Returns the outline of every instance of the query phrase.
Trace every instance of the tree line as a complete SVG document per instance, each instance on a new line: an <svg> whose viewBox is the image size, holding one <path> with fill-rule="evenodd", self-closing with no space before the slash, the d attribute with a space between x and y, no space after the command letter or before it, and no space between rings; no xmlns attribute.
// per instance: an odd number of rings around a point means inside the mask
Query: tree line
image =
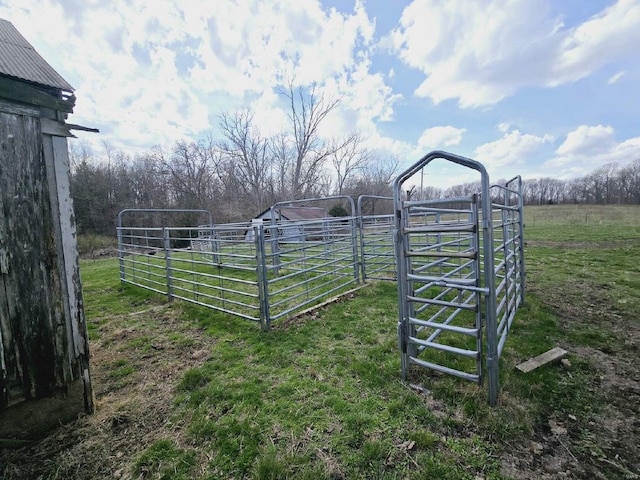
<svg viewBox="0 0 640 480"><path fill-rule="evenodd" d="M282 93L288 104L288 124L284 130L272 136L263 136L255 124L252 112L246 109L219 115L220 138L209 136L196 142L177 141L171 148L156 147L132 157L106 144L99 156L87 143L75 142L70 145L71 190L79 233L114 235L117 213L126 208L168 208L201 209L211 211L216 223L247 221L277 202L334 195L349 195L356 199L359 195L392 196L392 180L398 172L397 159L378 155L366 149L362 137L356 132L350 132L341 137L327 140L320 135L320 127L339 102L327 99L313 88L303 90L290 84ZM640 204L640 158L626 166L606 165L583 177L571 180L548 178L528 180L523 183L524 204L595 203ZM478 184L469 183L444 189L430 186L408 192L412 197L425 199L467 195L478 191ZM388 204L370 202L367 213L389 213Z"/></svg>
<svg viewBox="0 0 640 480"><path fill-rule="evenodd" d="M290 85L281 93L288 103L288 124L284 130L272 136L264 136L256 126L252 112L246 109L220 114L219 119L220 138L209 136L196 142L178 141L170 148L155 147L133 157L106 144L99 156L86 142L75 142L70 145L71 191L79 233L114 235L117 213L126 208L173 208L210 210L217 224L249 220L279 201L324 197L332 195L350 195L355 198L362 194L386 196L391 194L390 185L397 172L398 161L391 157L378 155L366 149L358 132L348 132L344 136L327 140L319 132L327 117L338 105L338 101L328 99L312 88L305 90Z"/></svg>
<svg viewBox="0 0 640 480"><path fill-rule="evenodd" d="M583 204L640 204L640 157L626 166L621 166L615 163L609 163L584 176L573 179L563 180L550 177L523 180L522 187L522 193L524 205ZM478 192L481 184L475 182L457 185L446 189L427 186L422 189L417 188L408 193L414 198L429 199L466 196ZM504 185L505 180L498 180L495 184Z"/></svg>

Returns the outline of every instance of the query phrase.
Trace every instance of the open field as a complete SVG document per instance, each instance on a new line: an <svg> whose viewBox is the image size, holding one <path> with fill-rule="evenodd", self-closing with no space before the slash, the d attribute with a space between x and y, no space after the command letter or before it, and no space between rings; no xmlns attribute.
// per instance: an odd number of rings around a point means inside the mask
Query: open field
<svg viewBox="0 0 640 480"><path fill-rule="evenodd" d="M392 282L378 282L339 302L294 321L277 323L272 332L262 333L257 324L183 302L165 303L164 297L119 283L117 259L86 260L81 263L86 313L90 330L93 381L98 408L96 414L60 427L49 436L24 448L0 450L0 479L76 479L355 478L475 479L640 478L640 207L547 206L526 208L525 255L528 282L526 304L520 309L503 353L499 407L488 407L486 390L461 380L424 371L413 371L409 383L401 382L396 337L396 288ZM516 364L558 345L569 351L567 361L545 366L525 375L514 369Z"/></svg>

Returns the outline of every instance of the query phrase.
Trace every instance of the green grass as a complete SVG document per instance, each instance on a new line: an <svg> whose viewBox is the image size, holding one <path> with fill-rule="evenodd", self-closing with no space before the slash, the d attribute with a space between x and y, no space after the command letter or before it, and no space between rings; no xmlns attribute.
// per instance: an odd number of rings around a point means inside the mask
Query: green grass
<svg viewBox="0 0 640 480"><path fill-rule="evenodd" d="M279 267L275 268L275 257L268 257L266 267L267 289L269 294L270 320L276 321L294 310L298 312L322 301L348 291L355 286L352 247L350 242L336 242L325 248L314 243L305 243L280 246ZM170 255L172 295L181 299L212 306L225 313L232 312L241 317L259 321L261 317L257 268L252 244L242 243L223 245L220 255L222 266L211 264L212 257L193 251L172 251ZM122 264L127 282L166 293L168 288L166 278L167 262L163 254L148 255L140 252L132 252L123 257Z"/></svg>
<svg viewBox="0 0 640 480"><path fill-rule="evenodd" d="M117 250L117 238L104 235L88 234L83 234L77 236L77 246L80 256L94 258L97 256L103 255L107 252L110 256Z"/></svg>
<svg viewBox="0 0 640 480"><path fill-rule="evenodd" d="M595 350L616 356L637 368L638 360L625 342L625 333L637 328L640 308L637 292L640 285L640 208L594 209L551 206L527 209L526 247L527 297L517 316L501 359L499 407L488 407L486 388L420 369L411 372L409 382L423 385L429 392L423 395L401 381L396 335L397 307L395 283L380 282L363 289L356 295L263 334L256 324L179 301L174 307L178 320L196 327L211 340L208 357L200 366L183 369L173 393L169 423L181 426L179 441L167 435L146 447L128 463L134 478L258 478L336 478L495 479L510 478L501 465L506 454L530 458L530 442L549 442L549 418L572 426L563 444L577 459L576 473L584 478L632 478L634 450L623 450L619 442L637 443L638 438L612 439L602 426L603 408L618 405L612 395L624 395L604 389L595 358L581 352ZM108 317L164 302L163 297L119 285L116 259L82 262L86 310L92 338L108 327ZM514 366L559 344L569 351L570 366L555 363L523 375ZM143 354L154 340L154 324L135 324L140 335L122 345L121 349ZM133 376L132 364L116 361L111 374L122 382ZM186 348L194 343L186 331L171 332L171 343ZM552 453L563 448L556 442L546 449Z"/></svg>
<svg viewBox="0 0 640 480"><path fill-rule="evenodd" d="M134 473L141 478L154 478L160 480L188 480L192 478L190 474L195 466L196 453L193 449L186 451L175 446L171 440L167 439L163 439L156 442L147 449L144 454L139 457L135 464Z"/></svg>

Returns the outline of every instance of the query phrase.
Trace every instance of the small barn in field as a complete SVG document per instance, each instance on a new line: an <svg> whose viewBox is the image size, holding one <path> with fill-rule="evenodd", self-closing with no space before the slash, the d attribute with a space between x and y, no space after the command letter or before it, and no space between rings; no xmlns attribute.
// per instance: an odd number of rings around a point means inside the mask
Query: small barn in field
<svg viewBox="0 0 640 480"><path fill-rule="evenodd" d="M82 128L65 122L75 103L72 87L43 59L9 21L0 19L0 438L29 438L79 414L94 410L89 365L89 353L80 279L74 217L69 188L70 172L67 139L72 128Z"/></svg>
<svg viewBox="0 0 640 480"><path fill-rule="evenodd" d="M295 206L280 206L274 209L272 219L271 209L266 209L258 215L252 220L253 224L262 222L267 225L273 220L283 225L279 227L278 235L282 242L296 242L305 241L312 233L318 230L317 225L315 228L305 225L305 222L309 223L331 217L324 208L317 207ZM246 240L253 240L254 230L248 230L246 236Z"/></svg>

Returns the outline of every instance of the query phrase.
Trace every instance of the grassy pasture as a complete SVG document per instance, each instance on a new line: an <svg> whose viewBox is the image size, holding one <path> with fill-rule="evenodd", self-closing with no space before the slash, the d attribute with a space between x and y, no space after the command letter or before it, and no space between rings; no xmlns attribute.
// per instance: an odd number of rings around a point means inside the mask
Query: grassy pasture
<svg viewBox="0 0 640 480"><path fill-rule="evenodd" d="M183 302L166 303L164 297L119 283L117 259L85 260L81 265L92 354L92 371L98 409L94 416L80 418L26 448L0 450L0 479L93 479L342 478L475 479L638 478L640 471L640 365L638 324L640 316L640 207L543 206L526 208L527 299L517 316L501 361L501 391L498 408L489 408L485 389L455 378L415 369L406 384L400 380L396 335L397 308L395 283L376 282L348 298L294 321L277 324L272 332L261 333L256 324ZM548 365L525 375L514 369L517 364L558 344L570 352L566 362Z"/></svg>

